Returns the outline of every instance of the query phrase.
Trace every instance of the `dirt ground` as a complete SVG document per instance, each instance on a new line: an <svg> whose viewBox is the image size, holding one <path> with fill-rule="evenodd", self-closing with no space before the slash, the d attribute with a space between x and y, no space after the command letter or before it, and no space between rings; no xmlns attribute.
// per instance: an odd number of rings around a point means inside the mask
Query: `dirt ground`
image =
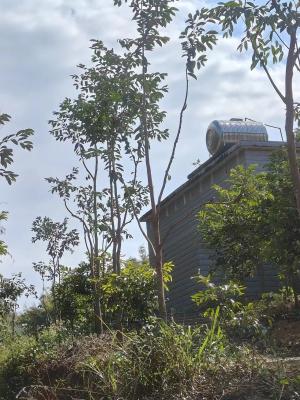
<svg viewBox="0 0 300 400"><path fill-rule="evenodd" d="M300 356L300 319L298 320L282 320L275 322L272 331L271 337L276 343L280 347L287 349L291 356L296 357Z"/></svg>

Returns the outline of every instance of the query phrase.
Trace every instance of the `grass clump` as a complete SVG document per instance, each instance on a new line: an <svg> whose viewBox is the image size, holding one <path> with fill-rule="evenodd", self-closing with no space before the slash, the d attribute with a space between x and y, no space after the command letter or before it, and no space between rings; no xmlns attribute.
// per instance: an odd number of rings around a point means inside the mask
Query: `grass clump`
<svg viewBox="0 0 300 400"><path fill-rule="evenodd" d="M38 341L31 338L18 345L22 347L20 354L15 354L17 344L12 345L9 353L0 364L1 377L9 378L6 383L4 395L1 400L11 400L20 392L19 399L28 400L72 400L76 399L91 400L217 400L221 398L225 400L273 400L277 399L286 400L297 399L300 387L296 372L290 375L283 365L278 366L261 356L250 347L244 346L233 346L223 333L219 326L218 311L210 326L186 327L173 323L168 324L154 319L138 332L128 332L112 331L100 336L88 336L75 339L66 338L62 341L58 334L48 330ZM18 372L18 380L9 381L14 375L14 370Z"/></svg>
<svg viewBox="0 0 300 400"><path fill-rule="evenodd" d="M187 389L193 386L195 378L201 367L199 349L205 333L198 329L185 328L175 324L170 326L163 323L146 326L139 334L135 333L122 336L121 342L117 340L114 346L114 350L104 362L94 358L89 359L85 366L91 391L104 390L105 394L112 398L126 398L131 399L148 398L167 398L175 394L184 395Z"/></svg>
<svg viewBox="0 0 300 400"><path fill-rule="evenodd" d="M67 343L66 339L61 331L60 327L53 325L41 333L38 339L36 337L24 335L19 335L10 338L0 345L0 400L6 400L15 399L19 391L23 388L36 383L37 379L36 371L39 364L44 363L48 363L57 358L61 341L63 340Z"/></svg>

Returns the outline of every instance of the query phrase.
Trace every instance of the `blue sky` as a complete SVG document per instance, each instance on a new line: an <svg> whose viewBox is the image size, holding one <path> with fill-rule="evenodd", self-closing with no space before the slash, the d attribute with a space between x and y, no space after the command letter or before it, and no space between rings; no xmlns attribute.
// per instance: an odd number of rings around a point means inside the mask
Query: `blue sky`
<svg viewBox="0 0 300 400"><path fill-rule="evenodd" d="M4 181L0 182L0 208L9 211L9 221L5 224L6 232L4 238L8 244L11 255L5 258L0 266L0 272L6 275L21 270L28 281L39 286L39 278L32 270L32 262L47 260L44 245L31 244L31 225L36 216L48 216L55 220L61 220L67 215L58 198L50 194L48 185L43 178L50 176L63 176L70 171L75 162L71 145L57 143L49 133L48 121L64 97L75 95L70 75L75 72L77 63L88 64L90 55L89 42L91 38L101 39L107 46L115 47L117 38L133 36L135 27L127 7L115 8L112 0L0 0L0 111L12 115L12 122L1 130L1 136L29 126L35 130L33 153L16 152L14 170L20 175L16 184L9 188ZM246 117L283 127L284 115L283 105L274 93L261 70L249 71L250 58L236 52L237 38L221 42L216 50L210 55L208 64L199 74L197 81L192 81L188 104L177 154L171 173L172 179L169 183L165 195L185 181L187 174L193 170L193 162L199 158L203 163L208 157L205 142L206 127L214 119L224 119L234 117ZM152 55L153 69L168 73L169 92L162 105L168 113L166 124L170 128L171 138L175 135L180 107L183 99L184 79L184 68L178 36L183 27L186 14L205 4L199 0L179 1L179 14L173 24L168 27L167 33L172 39L167 46ZM152 146L155 181L159 185L170 151L170 142ZM139 246L145 243L134 223L130 229L135 238L124 244L124 256L136 256ZM67 255L62 263L75 267L84 257L84 247L82 243L72 255ZM283 65L272 69L276 82L282 87L284 74ZM281 139L277 131L269 131L271 138L277 140Z"/></svg>

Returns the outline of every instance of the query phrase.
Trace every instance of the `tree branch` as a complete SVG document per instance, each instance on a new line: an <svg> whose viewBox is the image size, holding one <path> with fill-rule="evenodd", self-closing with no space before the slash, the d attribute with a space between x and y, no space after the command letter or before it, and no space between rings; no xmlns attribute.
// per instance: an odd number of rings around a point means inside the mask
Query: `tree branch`
<svg viewBox="0 0 300 400"><path fill-rule="evenodd" d="M296 43L296 48L297 50L294 56L294 62L298 70L299 70L299 68L296 64L297 59L299 63L300 66L300 51L297 41Z"/></svg>
<svg viewBox="0 0 300 400"><path fill-rule="evenodd" d="M139 219L138 215L137 215L134 203L131 197L126 184L124 180L122 180L122 183L129 194L128 197L132 207L133 213L134 216L137 222L139 228L142 234L146 240L149 244L152 249L154 254L156 254L155 248L154 245L144 230Z"/></svg>
<svg viewBox="0 0 300 400"><path fill-rule="evenodd" d="M136 213L134 205L133 207L133 213L136 220L138 224L140 230L142 234L151 247L151 248L153 252L155 256L156 254L156 253L154 245L144 230L139 219L137 214Z"/></svg>
<svg viewBox="0 0 300 400"><path fill-rule="evenodd" d="M179 124L176 137L173 146L172 152L169 161L168 165L165 172L162 186L161 191L160 191L157 203L157 207L160 208L160 205L163 194L165 189L169 174L175 155L176 149L179 139L182 128L183 116L185 110L186 110L187 106L187 102L189 90L189 86L188 71L186 66L185 75L185 80L186 84L185 95L183 105L180 112Z"/></svg>
<svg viewBox="0 0 300 400"><path fill-rule="evenodd" d="M285 96L281 93L281 92L277 85L275 83L267 67L261 57L258 50L257 51L257 46L255 40L255 39L248 30L248 34L250 38L255 55L257 56L259 60L261 65L265 72L271 84L278 95L285 104L286 102Z"/></svg>
<svg viewBox="0 0 300 400"><path fill-rule="evenodd" d="M84 231L86 234L87 235L91 250L92 248L93 250L93 244L90 235L88 227L84 219L80 217L71 210L68 205L66 201L66 199L63 199L65 207L69 213L72 217L78 220L82 223L84 230ZM87 247L87 251L89 252L89 250Z"/></svg>
<svg viewBox="0 0 300 400"><path fill-rule="evenodd" d="M276 30L272 30L273 34L274 32L275 34L280 41L284 46L285 47L289 50L289 47L284 41L281 37Z"/></svg>

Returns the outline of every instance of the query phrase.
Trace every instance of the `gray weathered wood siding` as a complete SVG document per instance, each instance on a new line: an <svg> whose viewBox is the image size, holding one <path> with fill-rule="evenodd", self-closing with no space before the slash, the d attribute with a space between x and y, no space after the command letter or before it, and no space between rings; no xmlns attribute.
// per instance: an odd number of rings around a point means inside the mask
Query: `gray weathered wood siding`
<svg viewBox="0 0 300 400"><path fill-rule="evenodd" d="M173 278L168 295L168 308L173 310L177 313L186 313L193 312L194 306L190 296L199 290L199 286L193 278L200 272L203 276L209 273L211 262L210 258L211 252L204 243L198 231L198 224L197 215L201 206L213 198L214 192L211 187L213 184L226 185L226 180L231 169L240 164L247 166L251 164L257 164L257 169L261 171L268 160L270 154L274 149L274 145L263 149L257 146L235 145L226 156L214 163L211 167L206 163L205 171L201 174L201 166L198 175L192 177L187 184L163 204L161 219L161 232L162 238L169 231L167 240L164 244L163 251L164 260L174 262ZM273 268L267 267L247 283L247 295L253 298L258 297L261 292L276 290L279 286ZM149 223L147 223L148 231L151 235ZM149 260L153 263L153 256Z"/></svg>

